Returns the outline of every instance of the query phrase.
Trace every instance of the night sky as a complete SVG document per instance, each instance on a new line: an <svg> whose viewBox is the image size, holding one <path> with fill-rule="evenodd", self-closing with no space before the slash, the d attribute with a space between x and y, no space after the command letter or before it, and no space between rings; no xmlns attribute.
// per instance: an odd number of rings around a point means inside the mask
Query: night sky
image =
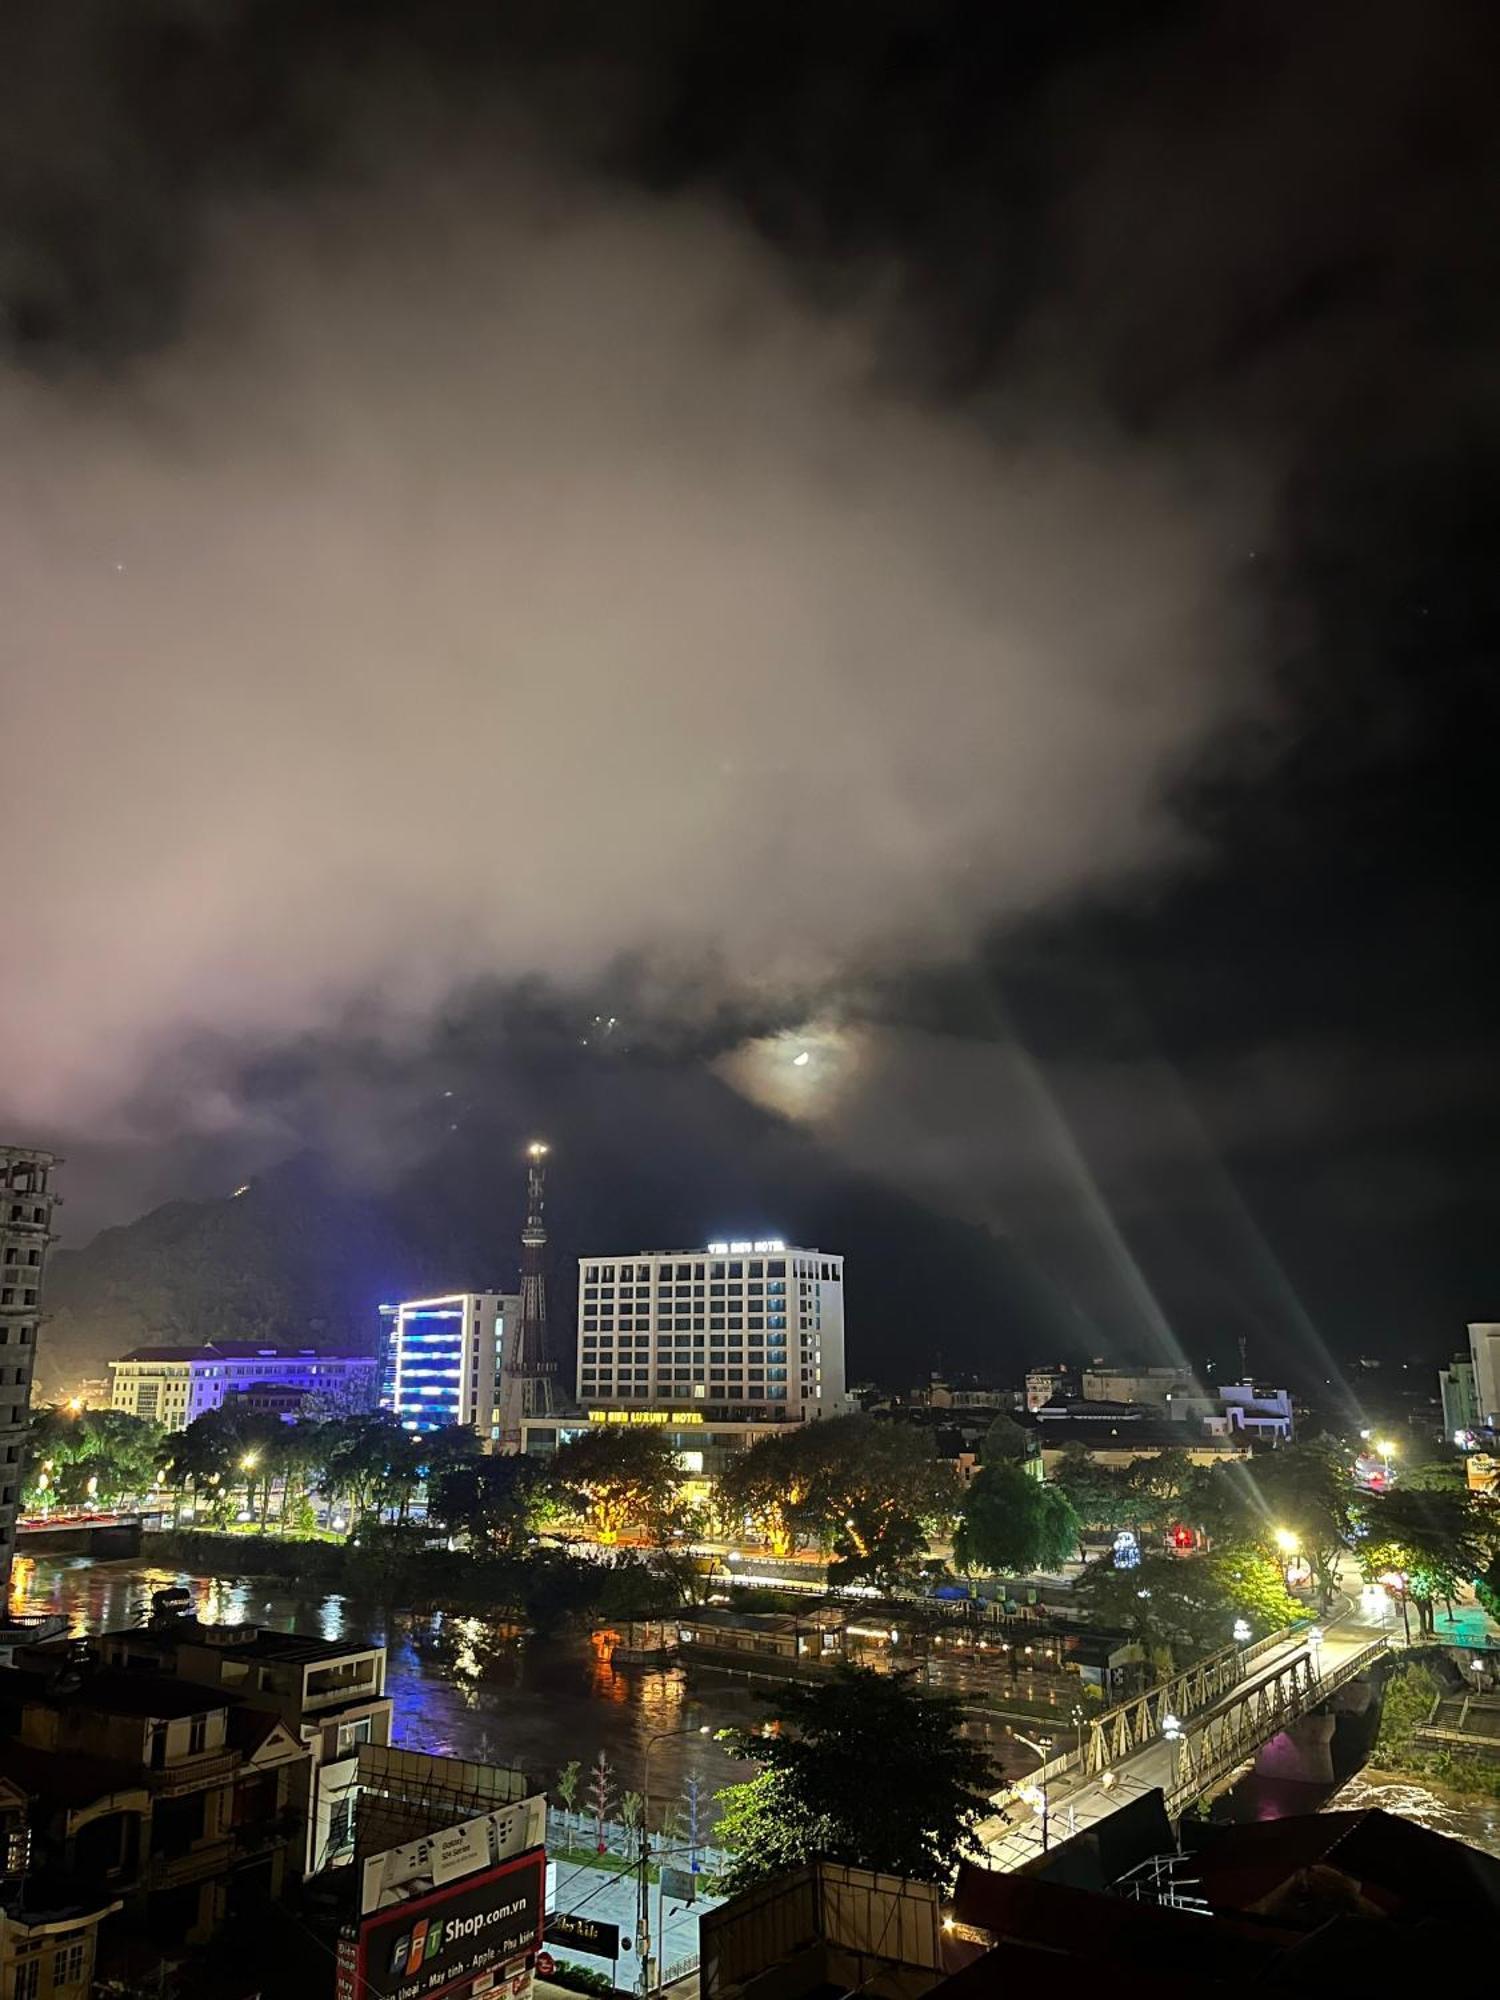
<svg viewBox="0 0 1500 2000"><path fill-rule="evenodd" d="M934 1263L934 1340L880 1297L865 1300L875 1363L937 1345L953 1365L1014 1367L1051 1350L1217 1354L1319 1378L1326 1354L1441 1357L1497 1308L1494 814L1500 140L1491 105L1500 27L1481 7L856 4L432 4L56 3L0 26L0 552L13 926L0 995L2 1128L68 1153L71 1243L171 1196L215 1196L303 1151L363 1188L420 1166L509 1213L510 1146L537 1120L589 1146L588 1248L634 1248L658 1188L664 1233L761 1227L838 1230L850 1258L898 1224Z"/></svg>

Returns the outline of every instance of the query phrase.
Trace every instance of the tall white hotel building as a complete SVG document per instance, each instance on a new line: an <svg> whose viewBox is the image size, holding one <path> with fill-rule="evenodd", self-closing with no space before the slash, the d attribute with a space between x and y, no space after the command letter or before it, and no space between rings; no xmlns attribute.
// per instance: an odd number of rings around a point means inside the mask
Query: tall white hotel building
<svg viewBox="0 0 1500 2000"><path fill-rule="evenodd" d="M801 1421L845 1408L843 1258L765 1238L711 1243L704 1248L580 1259L577 1393L583 1409L604 1413L648 1408L700 1412L707 1422Z"/></svg>

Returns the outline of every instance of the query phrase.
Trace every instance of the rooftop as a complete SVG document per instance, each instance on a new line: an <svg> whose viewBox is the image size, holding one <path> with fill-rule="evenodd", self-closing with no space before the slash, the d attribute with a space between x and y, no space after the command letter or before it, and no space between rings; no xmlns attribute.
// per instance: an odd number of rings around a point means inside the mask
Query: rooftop
<svg viewBox="0 0 1500 2000"><path fill-rule="evenodd" d="M311 1663L327 1663L382 1650L378 1642L367 1641L338 1641L259 1628L253 1625L205 1624L193 1619L176 1619L146 1628L132 1627L103 1634L106 1643L126 1643L162 1653L171 1653L184 1644L197 1645L239 1660L251 1659L270 1664L304 1665Z"/></svg>
<svg viewBox="0 0 1500 2000"><path fill-rule="evenodd" d="M207 1362L223 1360L307 1360L337 1362L365 1362L374 1367L374 1358L365 1354L312 1346L292 1347L246 1341L227 1340L194 1346L176 1345L145 1346L132 1350L110 1366L146 1362Z"/></svg>
<svg viewBox="0 0 1500 2000"><path fill-rule="evenodd" d="M0 1704L33 1704L62 1709L75 1708L99 1713L167 1720L228 1708L238 1699L235 1695L166 1675L85 1665L62 1665L49 1672L17 1668L0 1669Z"/></svg>
<svg viewBox="0 0 1500 2000"><path fill-rule="evenodd" d="M682 1248L639 1249L633 1252L591 1253L579 1258L580 1264L669 1258L702 1259L709 1257L760 1255L800 1255L842 1261L841 1253L824 1252L812 1246L795 1244L780 1238L723 1240Z"/></svg>

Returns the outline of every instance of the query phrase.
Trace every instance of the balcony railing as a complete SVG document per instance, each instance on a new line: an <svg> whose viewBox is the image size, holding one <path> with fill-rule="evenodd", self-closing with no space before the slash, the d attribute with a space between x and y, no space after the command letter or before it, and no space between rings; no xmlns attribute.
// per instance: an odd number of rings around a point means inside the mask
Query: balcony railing
<svg viewBox="0 0 1500 2000"><path fill-rule="evenodd" d="M176 1854L153 1854L148 1859L144 1875L145 1886L150 1890L178 1887L226 1872L231 1862L233 1850L229 1835L220 1836Z"/></svg>
<svg viewBox="0 0 1500 2000"><path fill-rule="evenodd" d="M147 1769L144 1774L145 1783L155 1796L162 1797L177 1796L227 1783L241 1768L241 1755L233 1750L191 1756L187 1759L158 1768Z"/></svg>

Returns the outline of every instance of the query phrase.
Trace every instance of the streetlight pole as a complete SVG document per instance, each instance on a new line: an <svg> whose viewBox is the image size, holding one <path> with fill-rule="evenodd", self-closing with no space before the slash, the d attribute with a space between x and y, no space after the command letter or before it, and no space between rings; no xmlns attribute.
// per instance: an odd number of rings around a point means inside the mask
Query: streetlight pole
<svg viewBox="0 0 1500 2000"><path fill-rule="evenodd" d="M1045 1854L1049 1848L1049 1802L1047 1777L1043 1775L1039 1785L1034 1788L1038 1793L1041 1803L1041 1830L1042 1850ZM1044 1768L1053 1744L1050 1738L1035 1740L1015 1731L1011 1731L1014 1738L1038 1754Z"/></svg>
<svg viewBox="0 0 1500 2000"><path fill-rule="evenodd" d="M709 1724L654 1733L647 1740L643 1752L641 1807L637 1864L637 1939L639 1992L644 1996L652 1992L651 1953L652 1943L649 1912L649 1852L650 1760L653 1749L661 1741L711 1733Z"/></svg>

